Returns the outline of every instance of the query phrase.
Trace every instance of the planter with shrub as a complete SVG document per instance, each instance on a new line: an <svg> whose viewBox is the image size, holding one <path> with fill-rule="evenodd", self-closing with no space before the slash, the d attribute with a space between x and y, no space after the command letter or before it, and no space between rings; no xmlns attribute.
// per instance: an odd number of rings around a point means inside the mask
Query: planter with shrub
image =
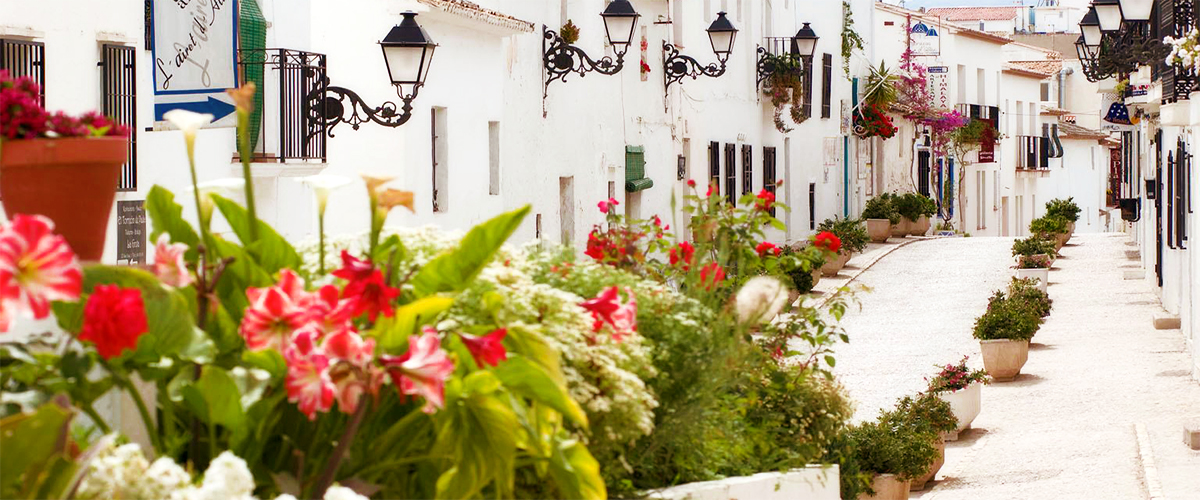
<svg viewBox="0 0 1200 500"><path fill-rule="evenodd" d="M1079 206L1073 201L1073 196L1066 199L1055 199L1046 203L1046 216L1051 217L1061 217L1067 221L1067 238L1068 242L1075 230L1075 225L1078 221L1081 210Z"/></svg>
<svg viewBox="0 0 1200 500"><path fill-rule="evenodd" d="M877 422L865 422L849 431L848 436L854 450L854 460L858 470L870 477L870 485L856 497L860 500L908 500L911 481L924 475L939 456L937 445L938 436L934 433L914 428L896 421L885 412Z"/></svg>
<svg viewBox="0 0 1200 500"><path fill-rule="evenodd" d="M928 198L916 193L909 192L901 194L894 195L892 199L893 204L901 217L900 228L893 227L893 236L921 235L925 232L922 228L920 221L923 212L925 208L924 200ZM898 230L903 230L903 235L896 234Z"/></svg>
<svg viewBox="0 0 1200 500"><path fill-rule="evenodd" d="M959 433L969 428L971 424L981 411L981 391L982 385L989 383L990 379L984 370L972 370L967 367L967 356L957 364L948 364L941 368L940 373L929 381L928 392L937 396L950 405L956 419L957 424L954 429L943 433L942 437L947 441L954 441L958 439Z"/></svg>
<svg viewBox="0 0 1200 500"><path fill-rule="evenodd" d="M913 193L914 197L920 201L918 216L911 228L910 235L917 236L923 236L929 233L932 226L932 219L937 211L937 206L935 201L931 198L919 194Z"/></svg>
<svg viewBox="0 0 1200 500"><path fill-rule="evenodd" d="M910 481L910 491L923 490L928 481L934 478L945 462L945 441L942 436L947 433L954 432L958 422L950 404L933 394L924 393L914 396L905 397L899 401L895 410L884 414L881 419L906 428L914 433L923 433L935 436L936 457L925 472Z"/></svg>
<svg viewBox="0 0 1200 500"><path fill-rule="evenodd" d="M829 232L837 236L840 241L840 248L837 252L837 259L829 259L821 269L822 273L826 276L834 276L841 270L854 254L862 251L866 247L869 237L861 220L853 219L834 218L823 221L818 227L818 232Z"/></svg>
<svg viewBox="0 0 1200 500"><path fill-rule="evenodd" d="M977 319L974 327L973 336L980 341L985 368L988 374L997 382L1009 381L1016 377L1028 359L1029 342L1040 326L1041 317L1033 307L1025 301L1009 297L1005 291L997 291L989 301L987 311Z"/></svg>
<svg viewBox="0 0 1200 500"><path fill-rule="evenodd" d="M1047 215L1031 221L1029 229L1031 233L1041 238L1053 241L1055 244L1055 251L1059 250L1065 243L1068 238L1068 220L1060 216L1053 216Z"/></svg>
<svg viewBox="0 0 1200 500"><path fill-rule="evenodd" d="M1016 275L1017 279L1027 279L1036 281L1036 285L1037 289L1044 293L1047 292L1049 270L1051 263L1048 255L1040 254L1042 255L1022 256L1018 264Z"/></svg>
<svg viewBox="0 0 1200 500"><path fill-rule="evenodd" d="M885 243L892 234L892 226L901 222L901 217L894 207L892 202L893 196L888 193L883 193L868 200L860 217L866 221L867 230L870 240L876 243Z"/></svg>
<svg viewBox="0 0 1200 500"><path fill-rule="evenodd" d="M1055 243L1054 241L1041 238L1037 236L1031 236L1027 238L1014 241L1012 248L1012 255L1018 259L1017 264L1018 268L1035 264L1027 264L1026 261L1031 260L1035 260L1047 263L1046 267L1049 268L1056 256Z"/></svg>

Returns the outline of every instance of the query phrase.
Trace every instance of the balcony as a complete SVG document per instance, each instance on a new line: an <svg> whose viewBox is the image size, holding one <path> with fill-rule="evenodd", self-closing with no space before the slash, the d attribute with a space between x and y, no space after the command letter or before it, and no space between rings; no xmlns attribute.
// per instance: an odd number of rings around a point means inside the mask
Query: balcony
<svg viewBox="0 0 1200 500"><path fill-rule="evenodd" d="M1020 174L1032 174L1040 177L1049 175L1049 161L1051 150L1050 140L1044 137L1023 135L1016 136L1018 152L1017 157L1016 171Z"/></svg>
<svg viewBox="0 0 1200 500"><path fill-rule="evenodd" d="M252 139L254 143L254 163L325 163L327 158L326 141L326 121L321 110L325 103L323 90L328 84L326 73L326 55L292 49L268 48L239 50L239 71L246 82L253 82L262 90L257 96L257 112L251 116Z"/></svg>

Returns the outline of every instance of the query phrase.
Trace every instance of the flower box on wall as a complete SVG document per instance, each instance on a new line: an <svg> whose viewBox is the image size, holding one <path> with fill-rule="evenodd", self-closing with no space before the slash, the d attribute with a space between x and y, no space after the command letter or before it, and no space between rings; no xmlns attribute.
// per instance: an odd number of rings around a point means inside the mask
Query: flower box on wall
<svg viewBox="0 0 1200 500"><path fill-rule="evenodd" d="M838 500L840 496L840 480L838 465L821 466L811 465L803 469L795 469L786 473L772 472L705 482L690 483L664 489L647 492L649 498L668 500L725 500L732 499L777 500Z"/></svg>

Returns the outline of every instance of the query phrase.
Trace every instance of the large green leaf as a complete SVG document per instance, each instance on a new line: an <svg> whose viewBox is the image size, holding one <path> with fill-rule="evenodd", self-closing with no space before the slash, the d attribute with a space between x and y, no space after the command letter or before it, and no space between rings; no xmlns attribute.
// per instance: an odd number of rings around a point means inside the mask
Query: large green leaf
<svg viewBox="0 0 1200 500"><path fill-rule="evenodd" d="M254 261L252 257L240 246L219 237L212 237L213 250L218 259L232 258L217 284L217 294L225 310L234 324L240 323L243 312L249 305L245 292L248 287L263 287L272 285L274 281L268 273Z"/></svg>
<svg viewBox="0 0 1200 500"><path fill-rule="evenodd" d="M439 427L437 440L433 448L433 454L452 457L450 461L453 466L441 474L437 481L437 499L461 499L472 498L483 488L495 480L505 478L510 480L515 458L518 422L498 379L490 372L478 370L461 381L453 381L447 385L447 408L438 414ZM497 484L500 490L511 490L511 484Z"/></svg>
<svg viewBox="0 0 1200 500"><path fill-rule="evenodd" d="M571 439L557 439L549 463L549 469L562 498L590 500L603 500L607 498L607 494L604 482L600 472L598 463L583 444Z"/></svg>
<svg viewBox="0 0 1200 500"><path fill-rule="evenodd" d="M394 317L381 319L372 331L367 332L367 335L376 337L378 345L386 352L391 352L406 345L409 336L416 334L419 327L429 323L436 317L451 307L454 302L453 298L437 296L422 298L398 308Z"/></svg>
<svg viewBox="0 0 1200 500"><path fill-rule="evenodd" d="M182 386L182 394L190 409L206 423L224 426L236 434L244 430L246 421L241 402L242 395L233 377L221 367L205 366L199 379L189 385Z"/></svg>
<svg viewBox="0 0 1200 500"><path fill-rule="evenodd" d="M72 415L70 410L55 403L49 403L42 406L33 414L16 414L0 420L0 498L18 498L31 497L37 493L41 484L53 478L54 469L52 459L64 451L68 438L69 425Z"/></svg>
<svg viewBox="0 0 1200 500"><path fill-rule="evenodd" d="M149 190L144 205L146 210L152 221L152 231L150 235L150 241L155 241L159 235L165 232L169 234L172 241L186 244L192 249L196 248L199 242L199 237L193 228L182 216L182 206L175 201L175 195L162 187L155 185ZM194 258L194 249L188 253Z"/></svg>
<svg viewBox="0 0 1200 500"><path fill-rule="evenodd" d="M493 370L495 374L510 391L551 407L582 426L586 427L588 423L586 415L578 404L570 396L565 385L557 383L542 367L519 355L510 353L508 359L502 362Z"/></svg>
<svg viewBox="0 0 1200 500"><path fill-rule="evenodd" d="M413 292L417 298L443 292L459 292L468 287L473 279L486 265L517 228L531 209L527 206L520 209L500 215L473 228L462 240L456 249L438 256L426 265L412 280Z"/></svg>
<svg viewBox="0 0 1200 500"><path fill-rule="evenodd" d="M250 233L251 223L248 211L243 207L232 201L217 195L211 195L217 207L221 212L246 249L255 259L258 264L269 274L273 274L284 268L297 269L301 266L301 259L291 244L268 225L260 220L257 221L257 240L253 240Z"/></svg>
<svg viewBox="0 0 1200 500"><path fill-rule="evenodd" d="M516 325L511 325L507 328L508 334L505 339L505 344L511 348L510 352L518 353L533 362L542 367L555 383L562 386L566 385L559 360L560 355L541 335L524 326Z"/></svg>

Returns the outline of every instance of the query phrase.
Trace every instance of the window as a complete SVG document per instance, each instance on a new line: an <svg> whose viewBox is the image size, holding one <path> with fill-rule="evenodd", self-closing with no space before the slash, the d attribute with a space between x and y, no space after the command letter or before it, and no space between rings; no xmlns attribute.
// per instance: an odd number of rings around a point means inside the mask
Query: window
<svg viewBox="0 0 1200 500"><path fill-rule="evenodd" d="M810 230L816 230L816 220L815 207L816 199L815 195L816 183L810 183L808 193L809 222Z"/></svg>
<svg viewBox="0 0 1200 500"><path fill-rule="evenodd" d="M978 24L978 30L981 31L986 31L985 26L986 28L985 21L980 20Z"/></svg>
<svg viewBox="0 0 1200 500"><path fill-rule="evenodd" d="M117 123L127 126L131 131L128 146L128 159L122 167L118 183L118 191L136 191L138 184L135 123L136 119L136 89L134 47L104 44L102 48L102 113Z"/></svg>
<svg viewBox="0 0 1200 500"><path fill-rule="evenodd" d="M987 177L985 171L980 171L976 173L977 181L977 197L976 201L977 209L977 229L982 230L986 229L986 187Z"/></svg>
<svg viewBox="0 0 1200 500"><path fill-rule="evenodd" d="M1024 134L1024 117L1020 116L1024 111L1024 105L1023 101L1018 100L1016 103L1016 111L1015 111L1018 116L1016 118L1016 135L1020 136Z"/></svg>
<svg viewBox="0 0 1200 500"><path fill-rule="evenodd" d="M496 121L492 121L488 123L489 145L489 195L496 195L500 194L500 123Z"/></svg>
<svg viewBox="0 0 1200 500"><path fill-rule="evenodd" d="M917 152L918 162L918 191L922 196L930 197L930 185L931 167L930 163L931 159L931 152L927 150Z"/></svg>
<svg viewBox="0 0 1200 500"><path fill-rule="evenodd" d="M1049 149L1049 141L1043 137L1029 136L1018 136L1018 155L1016 169L1048 169Z"/></svg>
<svg viewBox="0 0 1200 500"><path fill-rule="evenodd" d="M977 85L977 89L976 104L983 105L988 103L986 89L986 82L985 69L979 68L976 73Z"/></svg>
<svg viewBox="0 0 1200 500"><path fill-rule="evenodd" d="M574 216L575 211L574 208L573 177L560 177L560 205L559 209L560 219L560 242L565 245L572 245L574 241L574 229L575 225Z"/></svg>
<svg viewBox="0 0 1200 500"><path fill-rule="evenodd" d="M733 144L725 144L725 172L726 178L725 189L727 200L730 204L736 206L737 192L736 179L737 175L736 162L736 146Z"/></svg>
<svg viewBox="0 0 1200 500"><path fill-rule="evenodd" d="M43 43L32 41L9 39L0 39L0 69L7 70L13 78L28 76L38 83L41 90L40 100L42 105L45 106L45 48Z"/></svg>
<svg viewBox="0 0 1200 500"><path fill-rule="evenodd" d="M535 239L542 239L542 214L539 213L535 215Z"/></svg>
<svg viewBox="0 0 1200 500"><path fill-rule="evenodd" d="M812 116L812 97L813 89L812 66L813 66L812 57L803 57L801 63L804 71L802 84L804 91L802 102L802 115L807 118Z"/></svg>
<svg viewBox="0 0 1200 500"><path fill-rule="evenodd" d="M433 107L431 111L432 177L432 207L434 212L444 212L448 210L448 160L447 107Z"/></svg>
<svg viewBox="0 0 1200 500"><path fill-rule="evenodd" d="M764 147L762 160L763 180L763 189L768 192L775 194L777 188L776 184L777 180L777 159L775 147ZM770 215L775 216L775 208L772 206L770 210Z"/></svg>
<svg viewBox="0 0 1200 500"><path fill-rule="evenodd" d="M748 145L742 145L742 195L747 194L752 192L753 171L752 152L752 146Z"/></svg>
<svg viewBox="0 0 1200 500"><path fill-rule="evenodd" d="M957 73L956 71L957 78L956 83L957 87L956 91L958 104L967 102L966 95L967 74L965 66L960 64L956 66Z"/></svg>
<svg viewBox="0 0 1200 500"><path fill-rule="evenodd" d="M821 112L821 118L831 118L832 85L833 59L831 54L827 53L823 55L822 97Z"/></svg>
<svg viewBox="0 0 1200 500"><path fill-rule="evenodd" d="M1051 85L1049 82L1042 82L1040 85L1040 97L1041 101L1046 102L1050 101Z"/></svg>
<svg viewBox="0 0 1200 500"><path fill-rule="evenodd" d="M703 188L704 189L715 186L719 195L720 188L721 174L720 163L720 142L712 141L709 145L709 176L708 185Z"/></svg>

